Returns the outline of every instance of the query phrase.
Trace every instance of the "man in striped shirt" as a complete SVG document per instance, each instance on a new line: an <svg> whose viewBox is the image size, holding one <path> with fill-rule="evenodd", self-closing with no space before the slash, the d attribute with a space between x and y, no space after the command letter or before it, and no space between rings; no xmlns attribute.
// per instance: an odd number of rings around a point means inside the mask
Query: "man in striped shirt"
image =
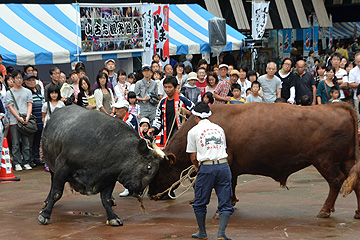
<svg viewBox="0 0 360 240"><path fill-rule="evenodd" d="M37 129L39 130L29 137L30 147L30 165L31 167L35 167L38 165L43 165L43 163L40 159L40 155L39 152L41 136L43 127L42 118L42 107L44 98L41 93L41 91L37 88L36 87L36 76L32 73L28 73L24 78L24 82L26 87L31 91L33 100L32 109L32 114L36 117Z"/></svg>

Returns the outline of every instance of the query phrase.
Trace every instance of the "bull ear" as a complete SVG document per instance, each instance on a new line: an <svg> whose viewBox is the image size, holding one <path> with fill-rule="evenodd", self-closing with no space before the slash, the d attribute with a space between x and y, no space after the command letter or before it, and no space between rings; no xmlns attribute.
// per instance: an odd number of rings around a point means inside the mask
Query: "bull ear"
<svg viewBox="0 0 360 240"><path fill-rule="evenodd" d="M169 160L170 165L173 165L174 164L176 160L176 156L172 153L168 154L167 156Z"/></svg>
<svg viewBox="0 0 360 240"><path fill-rule="evenodd" d="M141 154L147 154L150 149L148 147L147 142L143 139L139 139L138 146L138 150L139 150Z"/></svg>

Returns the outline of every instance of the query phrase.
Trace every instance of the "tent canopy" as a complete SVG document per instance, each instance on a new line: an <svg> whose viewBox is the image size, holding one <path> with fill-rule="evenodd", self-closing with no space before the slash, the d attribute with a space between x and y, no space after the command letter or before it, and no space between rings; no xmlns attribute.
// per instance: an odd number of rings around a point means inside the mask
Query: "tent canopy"
<svg viewBox="0 0 360 240"><path fill-rule="evenodd" d="M208 25L208 21L215 16L213 15L199 5L197 4L183 4L175 5L170 5L169 23L170 27L169 31L170 41L170 55L193 54L206 53L210 53L211 49L209 44ZM227 38L227 43L225 51L240 50L242 42L246 37L242 34L230 26L226 24Z"/></svg>
<svg viewBox="0 0 360 240"><path fill-rule="evenodd" d="M31 64L35 65L42 64L68 63L77 59L73 56L77 53L77 42L81 40L77 35L77 31L80 31L80 25L76 24L77 20L77 13L75 5L67 4L0 4L0 10L1 14L0 21L0 52L3 58L3 63L11 65L22 65Z"/></svg>
<svg viewBox="0 0 360 240"><path fill-rule="evenodd" d="M336 22L334 23L333 24L333 38L336 39L342 39L351 38L355 36L355 37L359 37L360 26L360 22ZM329 28L326 32L327 35L326 36L328 37Z"/></svg>
<svg viewBox="0 0 360 240"><path fill-rule="evenodd" d="M0 4L0 10L1 14L0 21L0 54L2 55L4 64L13 65L28 65L68 63L77 61L76 53L81 53L81 39L80 14L77 9L77 5L67 4ZM191 54L198 54L211 52L208 35L208 20L214 17L214 16L197 4L186 4L182 5L170 5L169 25L170 55ZM227 25L227 44L224 51L239 50L243 41L246 37L236 30ZM140 56L142 53L117 53L107 54L103 52L98 54L90 56L80 56L80 61L85 61Z"/></svg>

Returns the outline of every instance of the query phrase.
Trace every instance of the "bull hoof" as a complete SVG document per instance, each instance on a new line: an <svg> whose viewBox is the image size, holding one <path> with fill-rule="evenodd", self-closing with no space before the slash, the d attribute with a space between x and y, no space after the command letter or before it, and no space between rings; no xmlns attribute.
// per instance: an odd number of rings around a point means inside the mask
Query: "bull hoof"
<svg viewBox="0 0 360 240"><path fill-rule="evenodd" d="M112 226L123 226L123 223L121 219L120 218L116 218L116 219L107 220L106 224Z"/></svg>
<svg viewBox="0 0 360 240"><path fill-rule="evenodd" d="M46 218L40 214L38 218L39 222L43 225L45 225L49 224L50 220L49 218Z"/></svg>
<svg viewBox="0 0 360 240"><path fill-rule="evenodd" d="M326 212L320 211L318 215L316 216L319 218L329 218L330 217L330 213Z"/></svg>
<svg viewBox="0 0 360 240"><path fill-rule="evenodd" d="M360 219L360 213L357 211L355 211L354 219Z"/></svg>

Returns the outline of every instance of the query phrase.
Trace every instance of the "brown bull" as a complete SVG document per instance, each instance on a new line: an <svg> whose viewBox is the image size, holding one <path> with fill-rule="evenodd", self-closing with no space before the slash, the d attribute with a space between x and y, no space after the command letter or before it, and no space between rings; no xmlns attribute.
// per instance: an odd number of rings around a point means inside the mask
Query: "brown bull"
<svg viewBox="0 0 360 240"><path fill-rule="evenodd" d="M320 212L317 217L329 217L332 211L341 187L358 158L357 118L356 113L351 106L346 103L337 103L306 107L297 106L286 104L272 104L253 103L241 105L215 105L211 107L212 115L209 119L223 128L226 134L228 158L232 173L233 202L236 203L235 189L237 182L237 177L242 174L252 174L268 176L279 182L282 186L286 186L287 178L293 173L312 165L316 168L329 184L330 189L329 194ZM162 162L159 170L154 180L150 183L149 194L153 199L156 194L164 191L178 179L181 171L192 164L188 154L186 153L187 133L195 124L195 120L191 117L169 142L164 152L175 162L171 165L167 162ZM359 212L359 192L356 188ZM357 213L354 218L360 218Z"/></svg>

